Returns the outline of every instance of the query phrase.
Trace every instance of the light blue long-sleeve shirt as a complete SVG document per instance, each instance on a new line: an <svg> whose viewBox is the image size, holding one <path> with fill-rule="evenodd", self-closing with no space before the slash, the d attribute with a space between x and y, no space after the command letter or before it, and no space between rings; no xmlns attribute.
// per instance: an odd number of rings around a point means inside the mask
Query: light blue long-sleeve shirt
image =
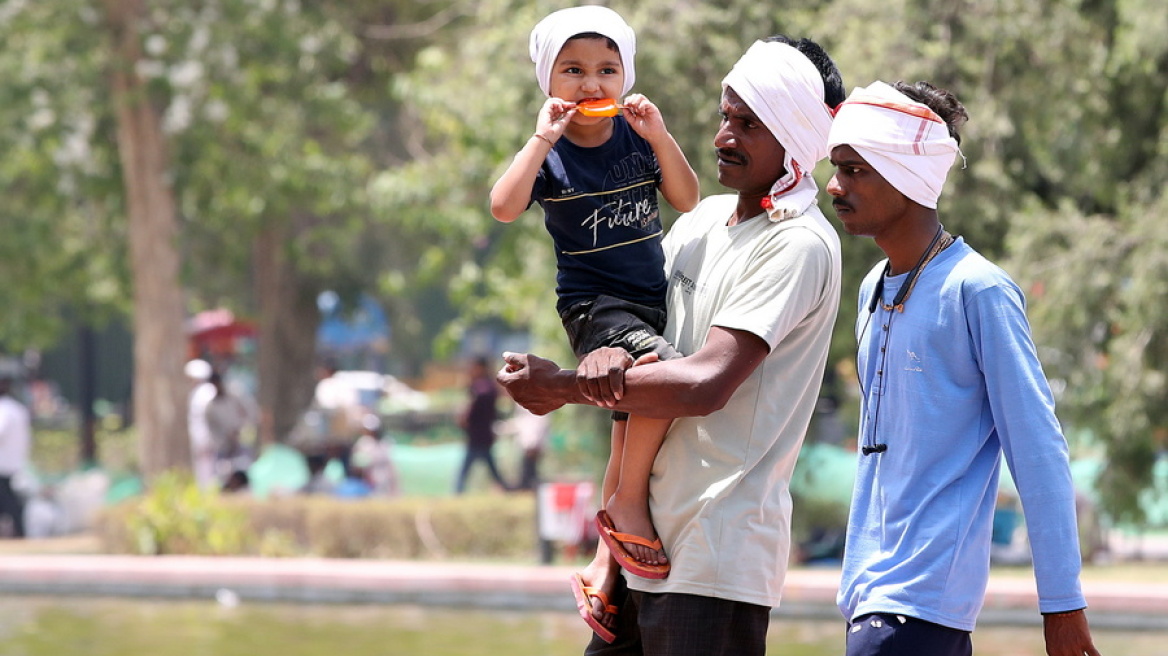
<svg viewBox="0 0 1168 656"><path fill-rule="evenodd" d="M867 308L885 264L875 266L861 285L856 333L859 345L857 365L863 391L859 444L887 444L885 452L859 456L838 604L847 620L872 612L900 614L971 632L982 605L989 572L992 523L1002 453L1016 482L1026 519L1042 613L1074 610L1087 606L1078 583L1081 565L1067 446L1054 411L1054 402L1031 339L1022 291L1005 273L959 239L925 267L901 312L878 307L871 315ZM886 277L882 297L890 303L908 275Z"/></svg>

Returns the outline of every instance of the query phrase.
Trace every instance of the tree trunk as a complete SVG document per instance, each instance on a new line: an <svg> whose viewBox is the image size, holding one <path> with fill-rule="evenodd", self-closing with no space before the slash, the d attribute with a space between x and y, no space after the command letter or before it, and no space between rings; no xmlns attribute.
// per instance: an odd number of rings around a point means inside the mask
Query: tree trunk
<svg viewBox="0 0 1168 656"><path fill-rule="evenodd" d="M142 56L139 26L145 15L144 0L104 0L114 56L111 77L112 95L116 111L118 147L125 187L133 290L134 374L133 407L138 434L139 468L148 481L165 470L190 467L190 454L186 418L188 385L183 372L185 348L183 295L179 280L178 225L175 197L169 179L169 161L158 109L151 103L145 83L134 70Z"/></svg>
<svg viewBox="0 0 1168 656"><path fill-rule="evenodd" d="M262 444L284 443L312 400L315 386L315 340L320 318L314 293L297 272L287 256L286 245L292 231L288 224L266 226L257 237L254 248L255 281L259 310L257 354L258 362L258 393L261 416L259 435Z"/></svg>

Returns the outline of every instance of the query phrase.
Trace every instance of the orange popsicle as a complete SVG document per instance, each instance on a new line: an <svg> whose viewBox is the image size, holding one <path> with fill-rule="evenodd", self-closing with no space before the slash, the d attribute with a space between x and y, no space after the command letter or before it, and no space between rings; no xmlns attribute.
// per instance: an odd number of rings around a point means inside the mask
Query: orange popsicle
<svg viewBox="0 0 1168 656"><path fill-rule="evenodd" d="M623 107L614 100L610 98L590 100L578 103L576 107L581 115L593 117L609 117L617 115Z"/></svg>

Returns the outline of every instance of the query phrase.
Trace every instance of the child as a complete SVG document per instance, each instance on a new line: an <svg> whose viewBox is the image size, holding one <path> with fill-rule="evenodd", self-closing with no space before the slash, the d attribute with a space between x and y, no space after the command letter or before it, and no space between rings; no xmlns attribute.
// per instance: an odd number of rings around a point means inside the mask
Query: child
<svg viewBox="0 0 1168 656"><path fill-rule="evenodd" d="M664 359L680 356L659 334L664 326L666 285L656 190L680 213L692 209L700 198L697 178L654 104L639 93L626 97L619 116L585 116L577 105L586 100L620 99L634 84L635 35L617 12L596 5L555 11L534 28L529 46L540 86L549 97L539 114L535 131L491 191L491 213L502 222L513 221L534 202L540 203L557 252L557 308L577 357L603 346L622 346L637 358L651 352ZM602 532L619 563L634 574L663 579L669 569L648 512L648 480L653 461L670 421L613 415L612 450L603 485L604 509L597 515Z"/></svg>

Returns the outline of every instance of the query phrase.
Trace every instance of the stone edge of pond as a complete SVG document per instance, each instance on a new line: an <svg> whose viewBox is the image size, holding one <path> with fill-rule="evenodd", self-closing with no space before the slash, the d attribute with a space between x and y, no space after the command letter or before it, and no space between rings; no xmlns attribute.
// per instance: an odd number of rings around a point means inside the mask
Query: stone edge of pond
<svg viewBox="0 0 1168 656"><path fill-rule="evenodd" d="M567 583L574 567L506 564L364 560L247 558L177 556L148 557L89 555L29 555L0 555L0 594L208 599L224 603L236 600L295 603L392 604L574 612L575 605ZM1146 583L1085 581L1091 625L1103 629L1142 630L1168 630L1168 586ZM782 605L772 612L776 618L839 620L835 602L838 568L793 569L788 573ZM1040 625L1033 579L1024 577L993 577L990 582L979 626Z"/></svg>

